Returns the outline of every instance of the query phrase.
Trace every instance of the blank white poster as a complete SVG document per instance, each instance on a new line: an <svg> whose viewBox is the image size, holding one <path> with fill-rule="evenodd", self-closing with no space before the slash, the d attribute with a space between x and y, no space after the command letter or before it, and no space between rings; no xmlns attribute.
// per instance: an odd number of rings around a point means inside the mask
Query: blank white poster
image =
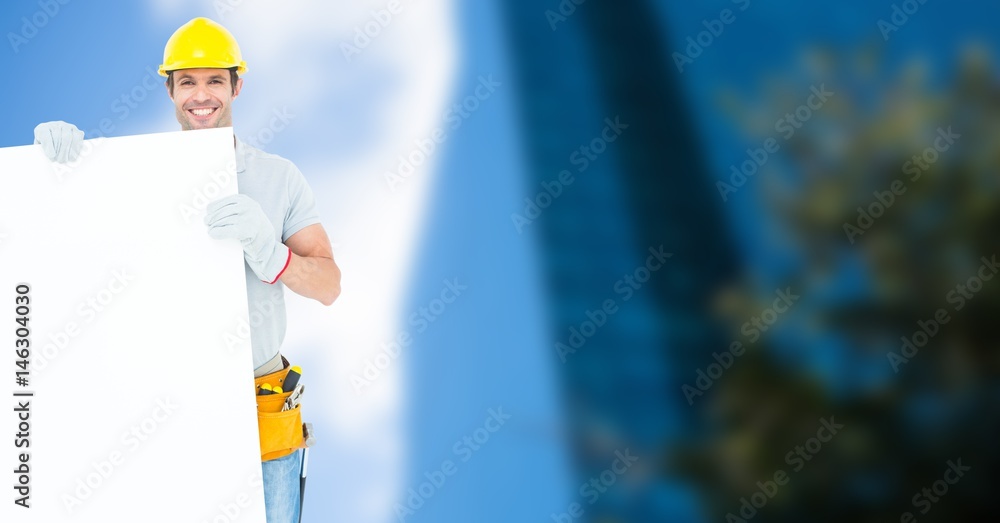
<svg viewBox="0 0 1000 523"><path fill-rule="evenodd" d="M3 472L0 521L26 523L142 521L146 522L265 521L250 347L243 254L237 242L210 239L203 221L206 203L237 192L232 128L219 129L88 140L80 160L68 166L49 162L38 145L0 149L0 347L0 395L0 468Z"/></svg>

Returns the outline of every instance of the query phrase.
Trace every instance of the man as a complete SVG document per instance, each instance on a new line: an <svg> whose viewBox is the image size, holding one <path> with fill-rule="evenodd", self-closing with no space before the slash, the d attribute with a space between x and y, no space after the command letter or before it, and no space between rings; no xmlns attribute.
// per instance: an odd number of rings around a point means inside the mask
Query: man
<svg viewBox="0 0 1000 523"><path fill-rule="evenodd" d="M251 327L251 342L256 378L285 368L279 349L285 335L286 321L283 291L284 286L299 294L330 306L339 295L341 274L334 260L328 236L319 221L313 194L299 170L289 161L249 146L236 139L235 144L239 194L215 201L208 206L205 220L210 235L215 238L240 240L244 250L247 291L250 310L274 310L259 325ZM165 84L182 131L232 126L232 105L241 90L246 66L235 38L222 26L206 18L196 18L179 28L166 43L160 74L167 77ZM300 515L299 477L302 449L263 463L263 480L268 523L298 522ZM35 127L35 139L52 161L73 162L81 150L83 132L66 122L48 122Z"/></svg>

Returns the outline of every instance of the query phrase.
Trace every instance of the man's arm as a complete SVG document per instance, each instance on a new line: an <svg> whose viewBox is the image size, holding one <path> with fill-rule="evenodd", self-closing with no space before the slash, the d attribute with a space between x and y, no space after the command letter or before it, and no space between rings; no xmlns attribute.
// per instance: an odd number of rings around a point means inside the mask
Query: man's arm
<svg viewBox="0 0 1000 523"><path fill-rule="evenodd" d="M285 244L292 252L288 266L280 276L280 281L297 294L314 299L329 307L341 293L341 271L334 261L332 250L328 236L321 224L313 224L302 229L287 239Z"/></svg>

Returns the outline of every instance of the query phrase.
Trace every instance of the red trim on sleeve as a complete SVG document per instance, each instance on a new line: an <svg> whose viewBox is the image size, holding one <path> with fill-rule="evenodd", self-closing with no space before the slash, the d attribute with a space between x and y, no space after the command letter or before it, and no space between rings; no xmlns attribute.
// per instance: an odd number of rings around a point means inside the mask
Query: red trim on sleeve
<svg viewBox="0 0 1000 523"><path fill-rule="evenodd" d="M290 248L288 250L288 257L284 266L273 281L264 283L272 284L276 283L280 278L282 274L286 271L290 263L292 256L292 252Z"/></svg>

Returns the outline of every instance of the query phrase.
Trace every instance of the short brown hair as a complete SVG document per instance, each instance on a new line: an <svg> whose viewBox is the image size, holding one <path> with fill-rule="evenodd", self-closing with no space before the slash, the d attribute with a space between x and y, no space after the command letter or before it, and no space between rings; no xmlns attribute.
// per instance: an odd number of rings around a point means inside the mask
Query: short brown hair
<svg viewBox="0 0 1000 523"><path fill-rule="evenodd" d="M235 87L239 76L237 71L238 67L233 67L228 69L231 75L231 89L235 95ZM173 73L176 71L169 71L166 82L167 83L168 91L172 97L173 91L174 84Z"/></svg>

